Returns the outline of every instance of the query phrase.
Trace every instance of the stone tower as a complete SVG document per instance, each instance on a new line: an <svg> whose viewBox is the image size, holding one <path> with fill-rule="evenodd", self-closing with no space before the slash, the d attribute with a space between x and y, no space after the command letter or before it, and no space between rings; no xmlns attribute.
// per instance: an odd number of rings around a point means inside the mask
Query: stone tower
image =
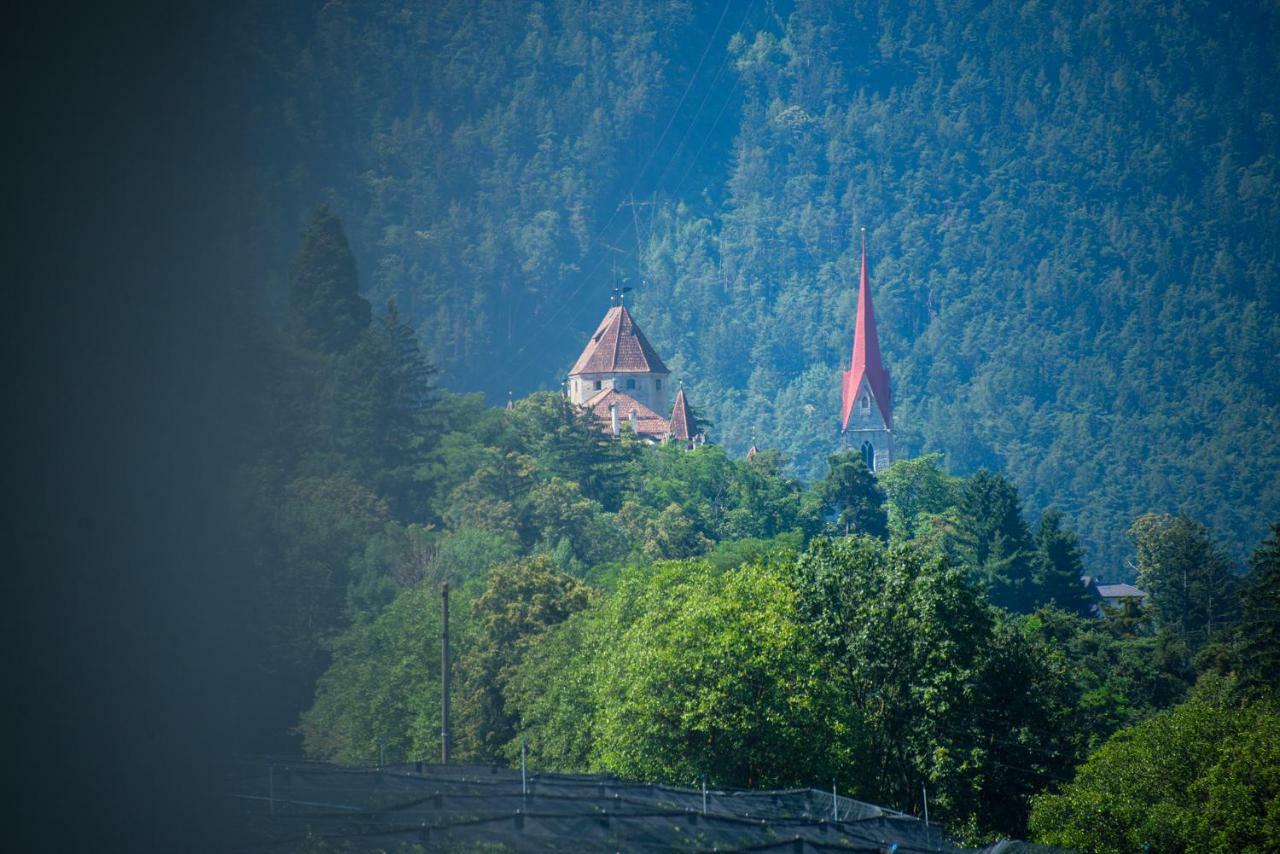
<svg viewBox="0 0 1280 854"><path fill-rule="evenodd" d="M882 363L869 289L864 235L862 250L861 271L855 334L849 369L842 372L842 432L848 447L861 453L869 469L874 472L882 471L893 461L892 408L890 378Z"/></svg>
<svg viewBox="0 0 1280 854"><path fill-rule="evenodd" d="M623 305L614 305L606 314L568 375L568 396L574 404L585 405L604 390L614 389L657 412L667 412L669 407L669 371Z"/></svg>
<svg viewBox="0 0 1280 854"><path fill-rule="evenodd" d="M615 304L609 309L569 373L566 392L570 401L589 410L604 430L616 436L626 424L634 435L650 443L677 440L692 444L696 439L688 435L690 424L682 390L677 396L675 409L669 409L670 392L669 371L623 305ZM672 412L670 419L662 413Z"/></svg>

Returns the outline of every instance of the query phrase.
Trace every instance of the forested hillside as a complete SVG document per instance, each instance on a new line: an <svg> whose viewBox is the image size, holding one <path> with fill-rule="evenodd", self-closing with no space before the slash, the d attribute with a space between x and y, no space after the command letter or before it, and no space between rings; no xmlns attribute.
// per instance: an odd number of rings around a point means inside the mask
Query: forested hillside
<svg viewBox="0 0 1280 854"><path fill-rule="evenodd" d="M1280 132L1276 119L1280 15L1273 4L812 2L513 2L347 3L334 1L270 13L248 43L243 82L254 109L254 143L261 154L262 252L278 259L281 283L306 210L327 196L347 222L365 287L376 306L393 296L449 388L484 390L493 400L556 387L620 278L627 280L639 323L715 426L714 437L736 454L751 443L783 450L802 477L817 477L837 440L838 371L851 340L858 227L866 226L884 355L894 378L899 446L909 454L941 451L952 473L998 468L1018 483L1033 514L1055 504L1072 516L1097 573L1124 573L1125 528L1144 511L1183 512L1208 524L1242 557L1280 506L1280 368Z"/></svg>
<svg viewBox="0 0 1280 854"><path fill-rule="evenodd" d="M247 339L264 383L252 462L236 470L237 543L245 556L249 618L236 628L251 649L241 678L259 686L251 745L345 763L415 761L439 755L443 742L442 583L449 582L459 606L452 621L453 760L501 764L526 751L535 768L733 787L806 787L828 779L853 796L920 814L927 786L931 811L952 837L973 843L1026 834L1088 850L1258 850L1277 834L1280 777L1260 773L1273 753L1280 654L1280 522L1239 574L1219 533L1184 515L1145 513L1126 526L1144 596L1120 596L1080 584L1086 568L1073 516L1051 509L1030 520L1017 487L999 471L945 472L941 453L897 460L874 475L856 450L828 454L818 478L798 480L775 448L736 458L717 444L647 443L627 423L615 438L559 391L538 391L502 407L440 389L416 335L393 301L376 311L362 294L356 264L339 217L323 204L314 211L290 267L286 306L273 321L249 326ZM1164 745L1186 727L1195 731L1188 750Z"/></svg>

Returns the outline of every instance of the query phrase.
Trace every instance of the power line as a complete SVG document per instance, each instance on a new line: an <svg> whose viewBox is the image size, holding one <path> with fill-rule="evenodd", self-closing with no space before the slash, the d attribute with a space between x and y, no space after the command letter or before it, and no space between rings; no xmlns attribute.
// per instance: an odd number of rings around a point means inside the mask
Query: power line
<svg viewBox="0 0 1280 854"><path fill-rule="evenodd" d="M694 71L690 76L678 101L657 141L651 149L633 179L624 199L632 197L654 157L659 150L696 80L715 41L729 9L730 2L725 2L715 26L704 47ZM556 309L532 331L527 340L536 338L548 328L573 301L589 281L593 281L605 259L601 257L580 279L579 283L567 297L562 299ZM607 233L621 210L621 204L610 213L604 225L600 227L591 243L597 242ZM511 376L522 376L530 367L529 362L515 366ZM694 124L706 101L705 97L690 121L690 125ZM514 357L522 356L528 348L527 343L521 345L515 352ZM674 150L659 177L666 172L675 156Z"/></svg>

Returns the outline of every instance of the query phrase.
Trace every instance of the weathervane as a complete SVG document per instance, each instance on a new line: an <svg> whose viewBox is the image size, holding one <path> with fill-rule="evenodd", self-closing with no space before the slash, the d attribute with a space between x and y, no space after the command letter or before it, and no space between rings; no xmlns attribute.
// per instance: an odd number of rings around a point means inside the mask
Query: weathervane
<svg viewBox="0 0 1280 854"><path fill-rule="evenodd" d="M612 289L611 300L611 306L618 306L624 305L626 293L631 291L633 288L629 286L620 286L615 282Z"/></svg>

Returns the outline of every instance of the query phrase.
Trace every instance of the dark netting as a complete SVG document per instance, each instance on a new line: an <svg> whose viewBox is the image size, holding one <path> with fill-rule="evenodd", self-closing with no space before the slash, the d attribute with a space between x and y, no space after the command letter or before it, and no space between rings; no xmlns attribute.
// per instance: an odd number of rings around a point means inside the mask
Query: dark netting
<svg viewBox="0 0 1280 854"><path fill-rule="evenodd" d="M531 774L523 781L519 770L486 766L409 764L370 768L347 768L296 761L256 761L237 764L228 776L229 793L239 806L242 849L266 851L335 851L365 849L477 852L530 851L772 851L956 852L965 850L947 841L940 827L886 808L812 789L764 791L708 790L628 782L610 776ZM1050 850L1017 842L1005 842L986 850L1004 854Z"/></svg>

